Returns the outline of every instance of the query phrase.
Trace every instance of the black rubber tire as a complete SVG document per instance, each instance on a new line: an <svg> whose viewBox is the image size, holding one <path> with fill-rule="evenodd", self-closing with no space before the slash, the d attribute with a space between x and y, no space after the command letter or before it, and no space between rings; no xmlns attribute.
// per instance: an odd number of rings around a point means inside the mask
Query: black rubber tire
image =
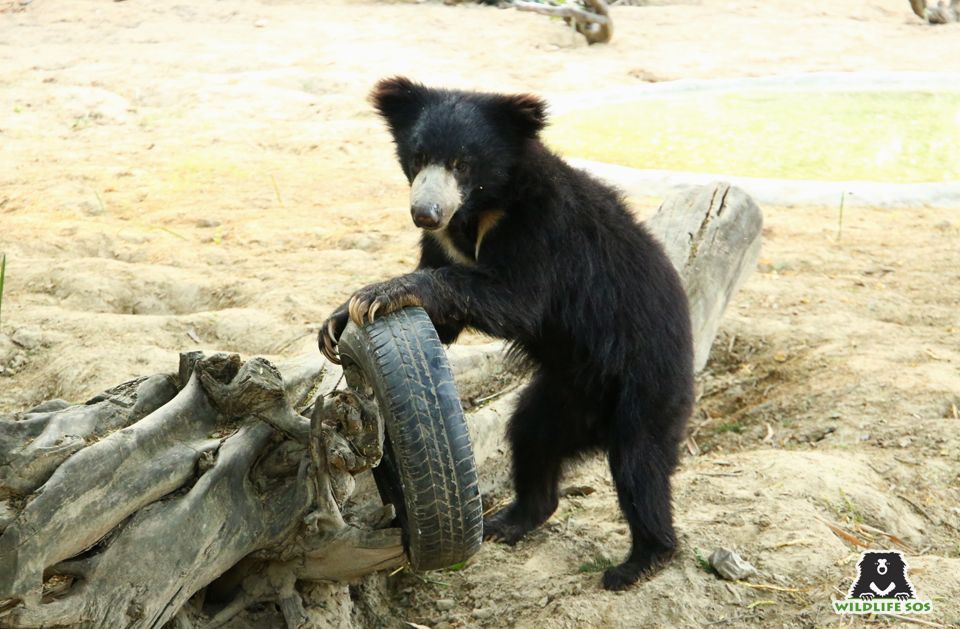
<svg viewBox="0 0 960 629"><path fill-rule="evenodd" d="M406 308L360 327L349 323L339 341L339 351L349 386L356 388L367 385L376 399L386 430L383 459L374 472L384 502L392 502L404 532L404 542L410 563L415 570L442 569L466 560L478 550L482 542L482 511L476 466L459 396L443 347L427 314L420 308Z"/></svg>

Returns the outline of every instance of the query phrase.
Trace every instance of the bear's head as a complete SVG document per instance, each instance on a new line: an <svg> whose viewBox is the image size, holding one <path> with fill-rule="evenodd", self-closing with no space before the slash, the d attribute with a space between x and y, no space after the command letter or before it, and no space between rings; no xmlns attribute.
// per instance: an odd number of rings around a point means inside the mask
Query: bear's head
<svg viewBox="0 0 960 629"><path fill-rule="evenodd" d="M546 123L546 103L540 99L528 94L510 95L479 93L429 88L405 78L395 77L379 81L371 95L373 104L387 123L394 139L400 164L411 185L411 214L416 226L429 230L443 229L461 208L488 205L501 198L527 142L535 140Z"/></svg>

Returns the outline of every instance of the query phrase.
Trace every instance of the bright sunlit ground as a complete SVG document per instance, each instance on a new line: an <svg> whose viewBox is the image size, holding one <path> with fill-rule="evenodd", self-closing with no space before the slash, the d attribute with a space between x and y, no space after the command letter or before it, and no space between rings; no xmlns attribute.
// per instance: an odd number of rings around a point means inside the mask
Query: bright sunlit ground
<svg viewBox="0 0 960 629"><path fill-rule="evenodd" d="M639 168L702 172L758 177L846 181L863 180L907 183L960 181L960 93L900 92L840 93L789 93L745 92L741 93L686 94L613 104L557 116L548 135L549 142L563 154Z"/></svg>

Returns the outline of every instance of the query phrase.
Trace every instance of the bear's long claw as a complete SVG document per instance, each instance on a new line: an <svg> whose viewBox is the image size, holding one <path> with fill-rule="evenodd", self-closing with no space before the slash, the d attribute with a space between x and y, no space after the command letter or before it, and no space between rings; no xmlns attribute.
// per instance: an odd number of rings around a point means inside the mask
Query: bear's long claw
<svg viewBox="0 0 960 629"><path fill-rule="evenodd" d="M335 320L331 318L327 324L327 335L331 341L336 338L336 331L335 326L336 324Z"/></svg>
<svg viewBox="0 0 960 629"><path fill-rule="evenodd" d="M350 299L349 311L350 319L358 326L363 326L363 316L367 309L366 301L356 296Z"/></svg>

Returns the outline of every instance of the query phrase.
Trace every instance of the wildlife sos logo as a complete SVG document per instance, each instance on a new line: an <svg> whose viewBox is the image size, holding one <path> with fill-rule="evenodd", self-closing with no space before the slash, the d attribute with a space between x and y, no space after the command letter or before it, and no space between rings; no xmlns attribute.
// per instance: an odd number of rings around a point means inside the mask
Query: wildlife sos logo
<svg viewBox="0 0 960 629"><path fill-rule="evenodd" d="M862 553L857 565L857 576L849 590L846 599L833 602L833 610L838 614L929 613L932 609L931 601L919 599L907 573L907 565L900 551L867 551Z"/></svg>

